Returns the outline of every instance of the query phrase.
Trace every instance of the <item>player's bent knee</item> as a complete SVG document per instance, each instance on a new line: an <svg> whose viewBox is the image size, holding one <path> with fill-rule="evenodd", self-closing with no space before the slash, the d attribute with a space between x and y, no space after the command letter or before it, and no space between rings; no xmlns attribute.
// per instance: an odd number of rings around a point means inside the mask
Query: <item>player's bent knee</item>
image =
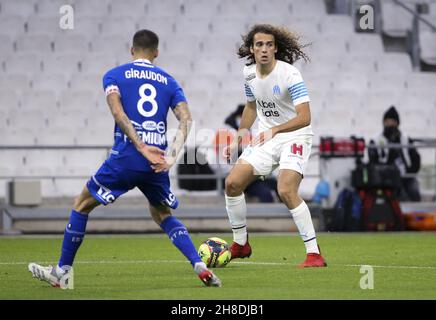
<svg viewBox="0 0 436 320"><path fill-rule="evenodd" d="M158 207L150 206L150 212L152 217L155 222L159 225L168 217L171 216L171 212L169 208L168 207L160 206Z"/></svg>
<svg viewBox="0 0 436 320"><path fill-rule="evenodd" d="M230 196L236 196L240 195L243 191L243 188L242 183L231 177L227 177L225 181L225 190L227 195Z"/></svg>
<svg viewBox="0 0 436 320"><path fill-rule="evenodd" d="M74 210L81 213L85 214L89 214L92 210L100 204L89 192L86 187L85 187L81 194L77 197L74 200Z"/></svg>
<svg viewBox="0 0 436 320"><path fill-rule="evenodd" d="M278 191L278 194L281 200L286 203L292 203L298 200L299 198L297 190L292 189L294 188L284 187L279 187L277 191Z"/></svg>

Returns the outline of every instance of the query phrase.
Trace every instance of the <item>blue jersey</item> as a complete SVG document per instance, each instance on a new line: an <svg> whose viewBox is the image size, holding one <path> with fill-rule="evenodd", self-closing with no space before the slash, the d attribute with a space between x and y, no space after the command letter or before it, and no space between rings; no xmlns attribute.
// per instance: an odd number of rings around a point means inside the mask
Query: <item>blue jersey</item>
<svg viewBox="0 0 436 320"><path fill-rule="evenodd" d="M137 60L133 62L122 65L108 71L103 78L103 85L106 95L115 92L119 94L125 112L139 136L145 144L156 146L165 151L167 144L167 115L169 108L174 108L177 104L186 100L182 89L173 77L147 60ZM115 123L114 136L114 144L108 162L117 167L143 171L152 171L149 161L141 155L130 140Z"/></svg>

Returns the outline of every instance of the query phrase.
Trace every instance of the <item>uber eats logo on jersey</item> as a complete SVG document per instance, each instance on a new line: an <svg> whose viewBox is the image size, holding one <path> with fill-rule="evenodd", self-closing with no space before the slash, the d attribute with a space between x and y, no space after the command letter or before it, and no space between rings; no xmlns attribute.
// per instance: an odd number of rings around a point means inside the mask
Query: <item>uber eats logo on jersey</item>
<svg viewBox="0 0 436 320"><path fill-rule="evenodd" d="M257 100L257 104L261 107L261 110L264 116L267 117L278 117L280 116L278 111L276 110L276 106L274 102L269 101Z"/></svg>

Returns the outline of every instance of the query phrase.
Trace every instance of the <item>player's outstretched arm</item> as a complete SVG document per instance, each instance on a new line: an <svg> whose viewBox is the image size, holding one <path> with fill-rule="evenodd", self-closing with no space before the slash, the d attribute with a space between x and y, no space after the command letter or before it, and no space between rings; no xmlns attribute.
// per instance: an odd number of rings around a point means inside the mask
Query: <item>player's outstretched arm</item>
<svg viewBox="0 0 436 320"><path fill-rule="evenodd" d="M130 139L138 151L153 165L155 164L164 163L164 159L163 157L164 151L156 147L146 145L141 139L132 125L130 120L125 113L118 93L112 93L107 96L107 102L110 108L112 114L117 124L128 138Z"/></svg>
<svg viewBox="0 0 436 320"><path fill-rule="evenodd" d="M173 110L175 116L179 122L178 130L172 142L167 150L165 158L166 163L157 165L153 167L156 172L168 171L171 167L176 161L180 152L185 144L186 140L191 128L192 124L192 117L188 106L186 102L179 102Z"/></svg>
<svg viewBox="0 0 436 320"><path fill-rule="evenodd" d="M239 145L246 134L249 133L249 130L253 124L257 117L256 105L256 101L247 101L241 117L241 122L237 134L229 147L224 148L223 152L223 156L228 160L230 159L232 154L238 150Z"/></svg>
<svg viewBox="0 0 436 320"><path fill-rule="evenodd" d="M303 103L299 104L295 107L297 115L290 120L282 124L275 126L268 130L260 133L252 141L252 146L259 145L263 144L274 137L278 133L282 133L294 131L304 127L310 125L311 121L310 107L308 101Z"/></svg>

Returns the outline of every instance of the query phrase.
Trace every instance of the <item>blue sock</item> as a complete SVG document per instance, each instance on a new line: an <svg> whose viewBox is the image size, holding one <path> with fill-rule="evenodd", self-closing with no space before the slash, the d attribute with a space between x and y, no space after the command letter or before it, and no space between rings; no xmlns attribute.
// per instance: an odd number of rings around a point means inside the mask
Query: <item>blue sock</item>
<svg viewBox="0 0 436 320"><path fill-rule="evenodd" d="M188 232L186 228L178 219L173 216L170 216L162 222L160 226L167 234L175 246L186 256L193 266L198 262L201 262L201 259L198 254L196 249L193 244Z"/></svg>
<svg viewBox="0 0 436 320"><path fill-rule="evenodd" d="M76 253L80 246L82 242L85 235L86 226L88 219L88 215L82 214L76 211L72 210L70 217L69 223L68 223L64 233L64 237L62 245L62 253L58 264L60 268L64 265L72 266Z"/></svg>

